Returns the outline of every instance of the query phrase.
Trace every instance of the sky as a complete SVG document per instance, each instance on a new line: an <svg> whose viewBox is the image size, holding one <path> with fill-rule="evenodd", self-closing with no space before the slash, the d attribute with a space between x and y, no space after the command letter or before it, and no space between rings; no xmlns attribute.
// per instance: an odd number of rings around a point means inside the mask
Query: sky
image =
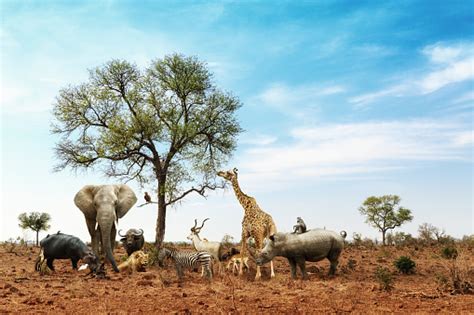
<svg viewBox="0 0 474 315"><path fill-rule="evenodd" d="M21 212L49 212L52 217L50 232L60 231L90 240L83 215L73 203L74 194L86 184L115 184L118 180L104 177L98 169L77 173L68 170L52 172L55 165L54 146L60 139L51 133L52 108L59 89L88 80L88 71L113 59L125 59L145 69L152 60L174 53L197 57L206 62L218 87L239 97L243 105L237 114L244 132L238 138L238 147L226 168L238 167L241 190L255 198L262 209L272 215L279 231L290 231L300 215L309 228L322 227L334 230L360 233L365 237L381 239L379 232L366 224L358 209L367 197L394 194L401 196L401 205L412 210L414 220L394 230L417 235L418 225L428 222L457 238L474 233L473 199L474 1L126 1L24 1L0 0L1 101L0 240L19 237L34 239L34 233L19 229L17 217ZM190 195L180 204L168 211L165 241L184 241L195 219L210 218L200 234L210 240L220 240L226 233L239 242L243 210L229 187L204 197ZM133 208L119 222L119 229L142 228L148 241L154 240L157 211L155 204ZM143 193L152 189L130 182L141 203Z"/></svg>

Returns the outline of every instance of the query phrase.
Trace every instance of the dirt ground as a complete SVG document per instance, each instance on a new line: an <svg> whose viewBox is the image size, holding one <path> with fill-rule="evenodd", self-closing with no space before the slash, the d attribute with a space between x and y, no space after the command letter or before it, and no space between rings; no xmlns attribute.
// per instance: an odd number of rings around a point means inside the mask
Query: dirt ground
<svg viewBox="0 0 474 315"><path fill-rule="evenodd" d="M34 269L34 263L40 248L17 246L11 253L9 245L1 245L0 250L0 313L107 313L151 312L156 313L315 313L344 313L348 312L365 313L391 312L396 313L474 313L474 295L451 294L448 290L440 290L440 275L448 276L448 262L440 257L440 249L436 247L397 249L393 247L368 249L348 247L342 254L336 277L327 276L329 265L327 261L307 264L309 281L291 280L287 260L279 258L275 261L276 278L270 280L268 267L263 268L263 280L254 282L255 271L252 262L250 272L240 278L230 272L215 276L210 284L200 277L200 272L186 271L183 283L179 283L174 269L170 263L166 268L148 267L146 271L132 274L116 274L107 266L107 279L89 278L85 271L73 271L69 260L55 260L56 271L49 275L40 276ZM461 250L458 262L465 278L474 283L474 252L466 248ZM388 267L393 273L393 289L387 292L380 289L374 274L377 266ZM409 255L417 264L416 273L411 275L398 274L392 262L401 255ZM116 249L115 256L119 262L124 255L121 249Z"/></svg>

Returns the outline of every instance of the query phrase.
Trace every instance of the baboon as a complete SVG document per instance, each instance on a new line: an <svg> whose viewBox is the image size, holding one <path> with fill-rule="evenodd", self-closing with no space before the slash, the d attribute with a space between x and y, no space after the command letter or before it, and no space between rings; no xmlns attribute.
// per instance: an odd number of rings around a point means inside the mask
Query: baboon
<svg viewBox="0 0 474 315"><path fill-rule="evenodd" d="M293 234L298 234L305 233L306 231L306 225L302 218L301 217L297 217L297 224L293 226Z"/></svg>

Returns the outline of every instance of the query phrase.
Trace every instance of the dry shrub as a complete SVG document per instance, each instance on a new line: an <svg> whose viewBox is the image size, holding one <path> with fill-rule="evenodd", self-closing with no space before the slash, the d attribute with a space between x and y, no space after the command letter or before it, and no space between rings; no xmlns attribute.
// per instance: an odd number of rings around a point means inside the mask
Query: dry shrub
<svg viewBox="0 0 474 315"><path fill-rule="evenodd" d="M444 291L449 291L453 294L474 294L474 271L467 255L451 247L447 247L442 250L442 255L445 261L446 274L437 274L436 278L439 290Z"/></svg>
<svg viewBox="0 0 474 315"><path fill-rule="evenodd" d="M381 290L390 291L393 287L393 279L392 274L388 269L384 267L378 266L374 274L375 278L379 284Z"/></svg>

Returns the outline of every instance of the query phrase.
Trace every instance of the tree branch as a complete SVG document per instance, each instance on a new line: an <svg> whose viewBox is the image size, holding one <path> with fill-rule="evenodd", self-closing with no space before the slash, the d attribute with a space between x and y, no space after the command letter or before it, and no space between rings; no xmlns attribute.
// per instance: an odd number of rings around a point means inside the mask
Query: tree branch
<svg viewBox="0 0 474 315"><path fill-rule="evenodd" d="M187 195L193 192L197 192L197 193L205 198L206 198L205 194L205 190L207 189L211 190L215 190L219 188L224 188L224 186L215 184L213 185L205 184L199 188L195 188L193 187L190 189L182 193L180 196L168 201L165 205L167 206L172 204L182 199Z"/></svg>

